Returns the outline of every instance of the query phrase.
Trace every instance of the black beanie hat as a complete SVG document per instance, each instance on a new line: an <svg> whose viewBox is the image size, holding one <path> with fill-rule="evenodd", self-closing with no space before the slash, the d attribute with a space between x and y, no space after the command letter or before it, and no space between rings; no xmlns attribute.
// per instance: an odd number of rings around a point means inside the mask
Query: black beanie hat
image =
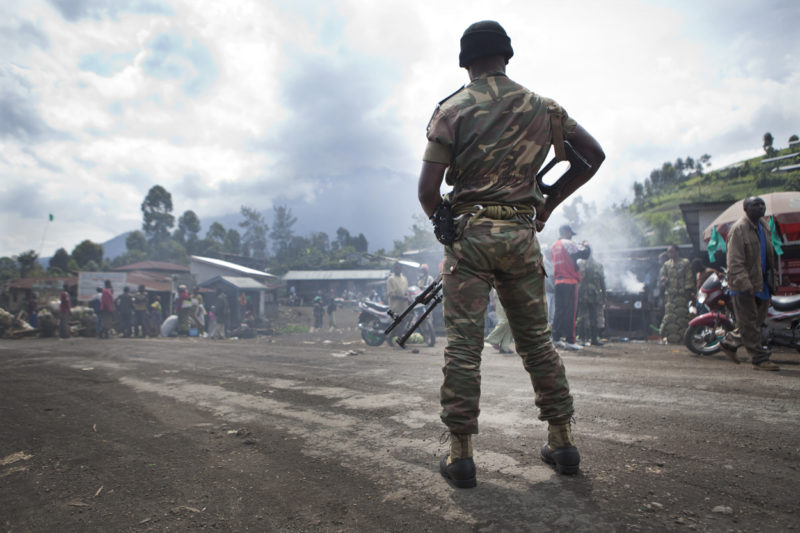
<svg viewBox="0 0 800 533"><path fill-rule="evenodd" d="M460 41L461 47L459 58L459 66L465 68L477 58L499 55L505 57L506 63L513 55L513 50L511 46L510 39L501 25L494 21L487 20L474 23L466 29Z"/></svg>

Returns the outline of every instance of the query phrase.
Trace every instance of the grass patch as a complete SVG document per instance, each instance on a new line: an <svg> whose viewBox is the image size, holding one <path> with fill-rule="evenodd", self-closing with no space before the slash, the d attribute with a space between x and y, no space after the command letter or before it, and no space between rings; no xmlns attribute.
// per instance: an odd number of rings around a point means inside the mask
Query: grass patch
<svg viewBox="0 0 800 533"><path fill-rule="evenodd" d="M289 324L287 325L281 326L276 329L278 334L303 333L309 333L309 327L307 326L296 324Z"/></svg>

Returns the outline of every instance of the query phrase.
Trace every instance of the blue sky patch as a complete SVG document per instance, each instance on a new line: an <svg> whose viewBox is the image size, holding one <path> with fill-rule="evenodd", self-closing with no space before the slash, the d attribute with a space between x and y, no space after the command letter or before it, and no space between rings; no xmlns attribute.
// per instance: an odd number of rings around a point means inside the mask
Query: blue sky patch
<svg viewBox="0 0 800 533"><path fill-rule="evenodd" d="M114 52L104 51L92 54L88 54L81 57L78 63L78 67L82 70L92 72L101 76L110 77L124 69L128 65L132 64L136 54L132 52Z"/></svg>
<svg viewBox="0 0 800 533"><path fill-rule="evenodd" d="M146 44L147 55L142 64L143 72L147 75L156 79L182 81L182 89L186 95L195 96L201 93L216 81L218 74L218 69L209 50L202 44L178 34L159 34Z"/></svg>

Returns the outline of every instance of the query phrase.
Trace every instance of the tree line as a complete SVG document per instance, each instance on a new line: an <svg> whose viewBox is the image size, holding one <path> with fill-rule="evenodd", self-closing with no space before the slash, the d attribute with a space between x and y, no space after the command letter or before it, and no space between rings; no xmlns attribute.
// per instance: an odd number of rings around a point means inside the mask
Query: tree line
<svg viewBox="0 0 800 533"><path fill-rule="evenodd" d="M640 212L652 206L654 198L673 191L690 179L703 175L706 168L710 167L711 155L705 154L695 159L689 156L684 159L679 158L674 162L664 162L660 168L653 169L647 178L642 181L634 181L633 186L634 198L631 207L634 212ZM766 157L775 157L780 152L773 146L774 136L768 132L763 135L762 145ZM736 167L726 170L725 177L734 179L744 172L752 172L748 165L742 167ZM755 184L760 187L769 186L768 177L760 176L761 180ZM790 136L788 140L790 144L799 140L797 134ZM761 175L766 172L767 168L760 168Z"/></svg>
<svg viewBox="0 0 800 533"><path fill-rule="evenodd" d="M21 277L65 276L78 271L99 271L144 261L162 261L186 265L191 254L253 265L276 274L281 274L292 269L338 269L357 268L367 260L368 241L363 234L353 235L344 227L339 227L333 239L324 232L314 232L307 236L296 235L294 229L297 219L287 206L275 206L271 227L258 209L244 205L240 208L241 220L236 228L226 228L219 222L212 223L202 237L199 217L193 210L186 210L176 219L171 195L162 185L155 185L148 192L141 205L142 217L142 230L132 231L125 237L126 252L113 259L104 258L103 246L88 239L81 242L70 253L63 247L58 249L50 259L48 268L41 267L35 250L30 250L11 257L0 257L0 282ZM407 239L394 244L405 247ZM416 243L417 239L412 239L406 245Z"/></svg>

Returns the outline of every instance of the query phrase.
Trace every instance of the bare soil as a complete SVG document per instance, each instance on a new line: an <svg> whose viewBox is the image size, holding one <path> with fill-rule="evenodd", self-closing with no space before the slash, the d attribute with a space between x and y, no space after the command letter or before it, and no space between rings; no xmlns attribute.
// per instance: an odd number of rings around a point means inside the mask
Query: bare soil
<svg viewBox="0 0 800 533"><path fill-rule="evenodd" d="M338 331L289 333L247 340L167 339L30 339L0 342L0 532L173 531L790 531L800 528L797 499L800 490L800 354L778 350L772 358L783 368L777 374L754 371L749 364L734 365L722 356L694 357L684 347L637 343L614 343L563 354L577 407L575 433L583 459L580 475L562 478L539 460L539 448L546 436L546 426L537 420L530 383L517 358L485 350L482 374L481 432L474 440L479 487L469 490L452 489L438 474L438 458L446 452L438 403L443 344L404 351L385 345L370 349L359 339L352 310L337 313ZM297 323L304 325L309 316L294 311Z"/></svg>

